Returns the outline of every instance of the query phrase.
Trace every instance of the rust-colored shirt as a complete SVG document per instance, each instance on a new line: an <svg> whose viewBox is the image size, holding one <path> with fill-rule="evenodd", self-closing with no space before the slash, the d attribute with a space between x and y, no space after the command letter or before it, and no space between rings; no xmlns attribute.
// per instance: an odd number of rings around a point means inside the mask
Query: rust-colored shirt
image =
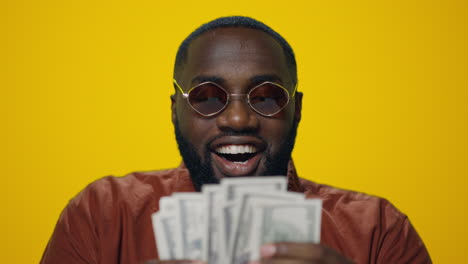
<svg viewBox="0 0 468 264"><path fill-rule="evenodd" d="M125 264L141 263L147 260L157 258L157 253L150 215L159 210L158 202L161 197L170 195L175 192L191 192L195 191L187 169L182 164L179 168L159 171L133 173L123 177L106 177L92 183L70 201L60 217L40 263L49 264L72 264L76 263ZM305 193L307 198L319 198L323 200L322 230L321 242L360 264L398 264L402 263L421 264L431 263L429 255L422 241L406 216L400 212L387 201L377 197L355 192L338 189L298 178L291 161L288 172L288 190Z"/></svg>

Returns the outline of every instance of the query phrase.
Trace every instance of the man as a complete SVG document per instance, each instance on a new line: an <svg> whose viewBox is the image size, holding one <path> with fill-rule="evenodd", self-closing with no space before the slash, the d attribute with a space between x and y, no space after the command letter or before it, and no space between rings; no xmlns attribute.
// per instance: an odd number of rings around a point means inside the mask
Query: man
<svg viewBox="0 0 468 264"><path fill-rule="evenodd" d="M296 61L292 49L282 37L264 24L247 17L228 17L215 20L198 28L181 45L177 54L174 72L175 93L172 97L172 120L183 163L178 169L130 174L123 178L107 177L92 183L70 202L64 210L43 256L41 263L139 263L152 259L150 263L171 264L196 263L196 260L158 261L151 223L150 215L158 210L159 198L178 192L200 191L202 184L215 183L225 177L278 175L288 175L288 190L305 193L307 198L319 198L323 200L322 228L322 244L300 243L281 243L264 245L260 250L262 257L259 263L291 264L336 263L372 263L385 264L408 263L431 263L427 250L407 218L384 199L318 184L298 178L291 157L298 125L301 119L302 93L297 91Z"/></svg>

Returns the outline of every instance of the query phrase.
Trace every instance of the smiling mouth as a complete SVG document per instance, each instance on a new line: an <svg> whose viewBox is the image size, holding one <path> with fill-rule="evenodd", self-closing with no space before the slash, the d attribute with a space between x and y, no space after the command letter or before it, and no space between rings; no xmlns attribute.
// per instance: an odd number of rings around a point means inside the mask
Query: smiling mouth
<svg viewBox="0 0 468 264"><path fill-rule="evenodd" d="M245 143L247 144L227 144L218 146L214 148L212 153L213 157L213 161L216 168L224 175L229 177L232 176L247 176L254 175L258 167L261 156L262 151L256 145Z"/></svg>
<svg viewBox="0 0 468 264"><path fill-rule="evenodd" d="M255 146L251 145L224 145L226 146L222 146L215 149L215 153L219 156L225 159L230 162L237 163L246 163L257 154L257 149Z"/></svg>

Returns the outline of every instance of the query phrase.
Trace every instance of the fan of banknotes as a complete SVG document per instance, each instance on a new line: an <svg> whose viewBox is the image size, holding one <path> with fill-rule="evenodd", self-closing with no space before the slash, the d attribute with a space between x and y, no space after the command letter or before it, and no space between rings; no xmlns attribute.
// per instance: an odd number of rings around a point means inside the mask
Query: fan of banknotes
<svg viewBox="0 0 468 264"><path fill-rule="evenodd" d="M201 193L177 193L160 199L160 210L152 215L152 221L160 260L183 259L201 260L213 264L223 263L232 264L244 264L252 260L258 260L261 245L272 242L309 242L318 243L320 239L320 233L322 201L318 199L306 199L302 193L287 192L287 178L283 176L226 178L219 184L204 185Z"/></svg>

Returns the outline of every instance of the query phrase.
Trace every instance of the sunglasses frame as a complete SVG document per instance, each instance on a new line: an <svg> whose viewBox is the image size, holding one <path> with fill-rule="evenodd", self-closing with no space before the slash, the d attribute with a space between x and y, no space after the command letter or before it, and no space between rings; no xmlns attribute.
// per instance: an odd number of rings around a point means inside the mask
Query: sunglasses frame
<svg viewBox="0 0 468 264"><path fill-rule="evenodd" d="M187 93L184 92L182 88L178 83L176 79L173 79L174 84L180 91L182 95L187 101L191 108L199 114L206 117L210 117L218 114L221 112L229 105L231 97L241 97L246 96L246 100L251 109L252 109L257 113L263 116L270 117L275 115L284 109L288 104L294 97L297 90L297 83L294 89L291 96L289 95L289 91L281 85L273 82L267 81L260 84L254 87L246 94L231 94L226 91L223 87L213 82L204 82L197 85L189 89ZM211 84L216 86L225 92L227 96L227 100L224 106L219 110L213 113L207 115L200 112L190 103L189 96L192 91L197 88L206 84ZM265 84L271 84L276 86L282 89L286 92L287 98L287 102L277 111L271 114L265 114L259 111L253 107L250 101L250 95L252 91Z"/></svg>

